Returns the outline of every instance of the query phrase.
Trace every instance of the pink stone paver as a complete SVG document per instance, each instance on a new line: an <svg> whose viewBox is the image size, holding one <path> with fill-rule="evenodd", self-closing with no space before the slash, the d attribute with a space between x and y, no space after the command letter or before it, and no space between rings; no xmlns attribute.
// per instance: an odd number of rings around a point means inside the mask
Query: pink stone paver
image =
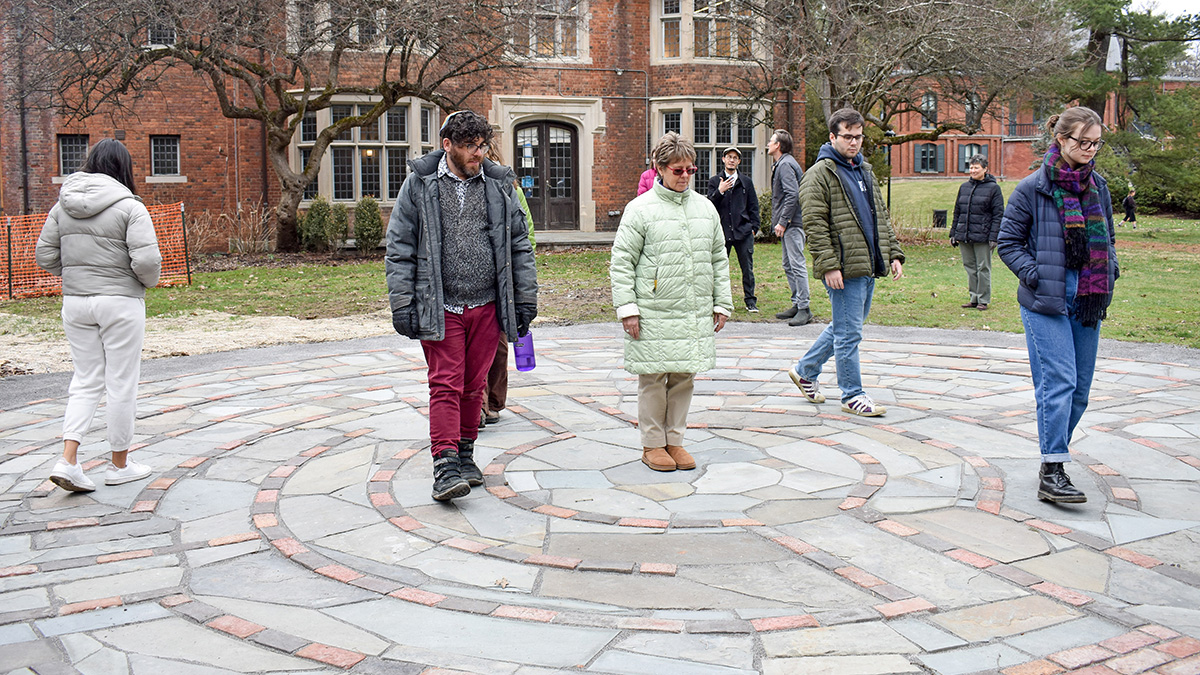
<svg viewBox="0 0 1200 675"><path fill-rule="evenodd" d="M146 489L153 490L166 490L172 486L177 479L173 478L159 478L149 484Z"/></svg>
<svg viewBox="0 0 1200 675"><path fill-rule="evenodd" d="M73 528L95 526L99 524L99 518L89 517L83 518L73 518L49 522L45 525L47 530L53 530Z"/></svg>
<svg viewBox="0 0 1200 675"><path fill-rule="evenodd" d="M841 510L851 510L863 506L867 500L859 497L846 497L838 507Z"/></svg>
<svg viewBox="0 0 1200 675"><path fill-rule="evenodd" d="M491 545L480 542L459 538L451 538L442 542L444 545L465 551L477 553L492 547Z"/></svg>
<svg viewBox="0 0 1200 675"><path fill-rule="evenodd" d="M861 464L880 464L879 460L869 454L863 453L855 453L850 456Z"/></svg>
<svg viewBox="0 0 1200 675"><path fill-rule="evenodd" d="M994 560L967 550L961 549L955 549L945 553L945 555L959 561L973 566L980 569L984 569L997 564Z"/></svg>
<svg viewBox="0 0 1200 675"><path fill-rule="evenodd" d="M484 476L502 475L507 465L498 463L493 463L485 466L482 472Z"/></svg>
<svg viewBox="0 0 1200 675"><path fill-rule="evenodd" d="M409 459L417 454L420 450L417 448L409 448L400 451L393 455L393 459L399 460L403 461Z"/></svg>
<svg viewBox="0 0 1200 675"><path fill-rule="evenodd" d="M882 520L875 523L876 527L892 534L903 537L912 536L920 533L920 531L897 521L891 520Z"/></svg>
<svg viewBox="0 0 1200 675"><path fill-rule="evenodd" d="M207 622L205 625L243 639L266 629L265 627L240 618L232 615L225 615Z"/></svg>
<svg viewBox="0 0 1200 675"><path fill-rule="evenodd" d="M1200 675L1200 655L1161 666L1155 672L1161 675Z"/></svg>
<svg viewBox="0 0 1200 675"><path fill-rule="evenodd" d="M566 569L575 569L582 561L581 559L559 556L543 554L534 554L526 558L525 562L531 564L542 566Z"/></svg>
<svg viewBox="0 0 1200 675"><path fill-rule="evenodd" d="M1100 646L1118 653L1123 654L1158 642L1159 640L1153 636L1139 631L1132 631L1122 635L1104 640L1098 643Z"/></svg>
<svg viewBox="0 0 1200 675"><path fill-rule="evenodd" d="M752 527L763 526L764 524L758 520L745 518L722 519L722 525L726 527Z"/></svg>
<svg viewBox="0 0 1200 675"><path fill-rule="evenodd" d="M365 658L365 654L314 642L296 651L295 655L344 669L350 669Z"/></svg>
<svg viewBox="0 0 1200 675"><path fill-rule="evenodd" d="M259 539L261 535L256 532L245 532L216 538L208 540L208 545L214 547L227 545Z"/></svg>
<svg viewBox="0 0 1200 675"><path fill-rule="evenodd" d="M428 606L433 606L445 600L447 596L414 588L402 588L388 594L389 596L411 602Z"/></svg>
<svg viewBox="0 0 1200 675"><path fill-rule="evenodd" d="M649 574L669 576L675 576L677 571L677 565L666 563L654 563L644 562L639 565L639 572L645 574Z"/></svg>
<svg viewBox="0 0 1200 675"><path fill-rule="evenodd" d="M1106 661L1104 665L1124 675L1134 675L1145 671L1173 660L1173 657L1153 649L1143 649Z"/></svg>
<svg viewBox="0 0 1200 675"><path fill-rule="evenodd" d="M330 446L316 446L300 453L300 456L307 457L314 457L319 455L330 449Z"/></svg>
<svg viewBox="0 0 1200 675"><path fill-rule="evenodd" d="M928 601L918 596L904 600L875 606L874 608L882 614L885 618L889 619L906 614L937 609L936 606Z"/></svg>
<svg viewBox="0 0 1200 675"><path fill-rule="evenodd" d="M1092 471L1098 475L1107 476L1116 476L1120 473L1104 464L1094 464L1087 467Z"/></svg>
<svg viewBox="0 0 1200 675"><path fill-rule="evenodd" d="M395 473L395 470L379 470L369 479L373 482L388 482L392 480Z"/></svg>
<svg viewBox="0 0 1200 675"><path fill-rule="evenodd" d="M997 477L984 476L980 479L982 488L989 490L1004 491L1004 484L1003 480Z"/></svg>
<svg viewBox="0 0 1200 675"><path fill-rule="evenodd" d="M274 527L278 526L278 522L277 517L273 514L255 514L253 517L253 522L255 527L259 528Z"/></svg>
<svg viewBox="0 0 1200 675"><path fill-rule="evenodd" d="M112 597L89 600L65 605L60 608L58 612L59 616L64 616L93 610L118 606L123 604L121 596L114 596Z"/></svg>
<svg viewBox="0 0 1200 675"><path fill-rule="evenodd" d="M1112 651L1096 645L1088 645L1062 651L1048 655L1048 659L1068 669L1080 668L1115 656Z"/></svg>
<svg viewBox="0 0 1200 675"><path fill-rule="evenodd" d="M244 440L231 440L221 445L217 446L217 449L226 451L233 450L245 444L247 442Z"/></svg>
<svg viewBox="0 0 1200 675"><path fill-rule="evenodd" d="M1002 503L995 500L982 500L976 503L976 508L978 509L994 515L999 515L1002 507Z"/></svg>
<svg viewBox="0 0 1200 675"><path fill-rule="evenodd" d="M887 480L887 474L867 474L864 478L863 483L872 486L881 486L885 484Z"/></svg>
<svg viewBox="0 0 1200 675"><path fill-rule="evenodd" d="M578 511L564 508L548 504L544 504L533 509L534 512L560 518L570 518L578 514Z"/></svg>
<svg viewBox="0 0 1200 675"><path fill-rule="evenodd" d="M349 432L344 435L349 438L357 438L375 431L375 429L369 428L364 428Z"/></svg>
<svg viewBox="0 0 1200 675"><path fill-rule="evenodd" d="M1107 548L1104 552L1145 568L1152 568L1161 565L1162 562L1150 556L1139 553L1123 547L1118 547Z"/></svg>
<svg viewBox="0 0 1200 675"><path fill-rule="evenodd" d="M812 627L819 627L819 622L810 614L798 615L772 617L767 617L751 620L751 626L758 632L764 632Z"/></svg>
<svg viewBox="0 0 1200 675"><path fill-rule="evenodd" d="M287 557L291 557L297 554L305 552L309 550L298 541L292 538L281 538L270 542Z"/></svg>
<svg viewBox="0 0 1200 675"><path fill-rule="evenodd" d="M378 507L394 505L396 503L391 494L385 492L383 493L370 493L370 500L373 506L378 508Z"/></svg>
<svg viewBox="0 0 1200 675"><path fill-rule="evenodd" d="M158 500L144 500L136 502L136 503L130 511L136 513L145 512L153 512L156 508L158 504Z"/></svg>
<svg viewBox="0 0 1200 675"><path fill-rule="evenodd" d="M885 581L876 577L857 567L848 566L835 569L835 573L847 579L861 587L868 588L885 584Z"/></svg>
<svg viewBox="0 0 1200 675"><path fill-rule="evenodd" d="M1200 653L1200 641L1190 637L1182 637L1156 646L1155 649L1166 653L1180 659L1189 657L1194 655Z"/></svg>
<svg viewBox="0 0 1200 675"><path fill-rule="evenodd" d="M840 442L826 438L811 438L807 441L827 446L834 446L839 445Z"/></svg>
<svg viewBox="0 0 1200 675"><path fill-rule="evenodd" d="M402 516L388 519L390 522L405 531L411 531L423 528L424 526L421 522L410 516Z"/></svg>
<svg viewBox="0 0 1200 675"><path fill-rule="evenodd" d="M143 549L141 550L131 551L119 553L109 554L98 556L96 560L97 564L101 564L145 557L149 557L153 555L153 551L149 549Z"/></svg>
<svg viewBox="0 0 1200 675"><path fill-rule="evenodd" d="M365 576L361 573L340 565L334 564L314 569L314 571L324 576L346 583Z"/></svg>
<svg viewBox="0 0 1200 675"><path fill-rule="evenodd" d="M1148 624L1137 628L1137 630L1150 634L1162 640L1168 640L1179 637L1180 633L1165 627L1152 624Z"/></svg>
<svg viewBox="0 0 1200 675"><path fill-rule="evenodd" d="M1063 668L1046 660L1040 659L1035 661L1003 669L1001 672L1005 675L1055 675L1053 674L1064 672Z"/></svg>
<svg viewBox="0 0 1200 675"><path fill-rule="evenodd" d="M1057 535L1064 535L1070 533L1071 529L1063 526L1037 519L1025 520L1023 524Z"/></svg>
<svg viewBox="0 0 1200 675"><path fill-rule="evenodd" d="M1115 499L1132 501L1139 501L1135 491L1129 488L1119 487L1112 488L1113 496Z"/></svg>
<svg viewBox="0 0 1200 675"><path fill-rule="evenodd" d="M1049 582L1043 582L1030 586L1035 590L1075 606L1081 606L1094 600L1086 595Z"/></svg>
<svg viewBox="0 0 1200 675"><path fill-rule="evenodd" d="M669 526L669 521L664 520L640 518L621 518L617 523L617 525L625 527L656 528L665 528Z"/></svg>
<svg viewBox="0 0 1200 675"><path fill-rule="evenodd" d="M14 566L0 568L0 578L33 574L37 572L39 568L35 565L28 564L24 565Z"/></svg>
<svg viewBox="0 0 1200 675"><path fill-rule="evenodd" d="M984 467L989 466L988 461L984 458L977 456L967 456L963 459L968 463L975 467Z"/></svg>
<svg viewBox="0 0 1200 675"><path fill-rule="evenodd" d="M201 456L196 456L179 463L177 466L181 468L194 468L207 461L210 458Z"/></svg>
<svg viewBox="0 0 1200 675"><path fill-rule="evenodd" d="M507 486L494 486L487 488L487 491L499 499L510 499L519 495L516 492Z"/></svg>
<svg viewBox="0 0 1200 675"><path fill-rule="evenodd" d="M1097 664L1080 669L1070 671L1074 675L1120 675L1120 674L1108 667L1100 664Z"/></svg>
<svg viewBox="0 0 1200 675"><path fill-rule="evenodd" d="M491 613L492 616L527 620L548 623L552 621L557 616L558 612L548 610L506 605L502 605Z"/></svg>
<svg viewBox="0 0 1200 675"><path fill-rule="evenodd" d="M788 536L782 536L773 539L774 542L800 555L804 555L808 553L817 552L819 549L797 538Z"/></svg>
<svg viewBox="0 0 1200 675"><path fill-rule="evenodd" d="M261 490L256 494L255 501L257 503L269 503L276 502L278 499L279 490Z"/></svg>
<svg viewBox="0 0 1200 675"><path fill-rule="evenodd" d="M194 601L189 596L180 594L164 597L160 601L160 605L169 608L171 608Z"/></svg>
<svg viewBox="0 0 1200 675"><path fill-rule="evenodd" d="M659 619L640 617L626 617L618 620L617 625L619 629L626 630L638 630L681 633L684 628L684 622L679 620Z"/></svg>

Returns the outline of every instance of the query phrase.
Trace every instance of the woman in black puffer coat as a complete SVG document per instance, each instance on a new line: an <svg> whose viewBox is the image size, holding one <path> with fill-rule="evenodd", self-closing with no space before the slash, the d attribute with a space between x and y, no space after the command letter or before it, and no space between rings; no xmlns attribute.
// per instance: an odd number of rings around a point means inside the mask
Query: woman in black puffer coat
<svg viewBox="0 0 1200 675"><path fill-rule="evenodd" d="M956 201L952 228L950 235L951 243L959 247L968 277L969 300L961 307L986 310L990 302L991 284L990 276L992 251L996 246L1004 209L1004 202L1001 190L993 176L987 173L987 159L979 154L969 159L969 172L972 178L961 185Z"/></svg>

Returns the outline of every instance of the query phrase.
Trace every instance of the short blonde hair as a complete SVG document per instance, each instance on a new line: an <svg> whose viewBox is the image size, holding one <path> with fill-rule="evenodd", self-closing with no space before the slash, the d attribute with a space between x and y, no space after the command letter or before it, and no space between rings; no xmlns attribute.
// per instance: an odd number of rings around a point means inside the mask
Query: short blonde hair
<svg viewBox="0 0 1200 675"><path fill-rule="evenodd" d="M672 163L682 159L686 159L694 163L696 158L696 151L692 141L685 138L674 132L668 132L661 137L652 152L652 158L657 168L665 168Z"/></svg>

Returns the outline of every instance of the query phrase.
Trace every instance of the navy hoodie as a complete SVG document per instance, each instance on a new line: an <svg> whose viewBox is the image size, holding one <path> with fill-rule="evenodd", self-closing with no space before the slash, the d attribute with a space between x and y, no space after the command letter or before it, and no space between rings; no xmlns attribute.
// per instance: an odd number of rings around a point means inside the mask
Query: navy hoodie
<svg viewBox="0 0 1200 675"><path fill-rule="evenodd" d="M865 236L873 261L878 257L875 213L873 205L873 196L861 170L863 159L860 152L851 163L828 142L820 147L818 160L829 158L834 160L838 175L857 215Z"/></svg>

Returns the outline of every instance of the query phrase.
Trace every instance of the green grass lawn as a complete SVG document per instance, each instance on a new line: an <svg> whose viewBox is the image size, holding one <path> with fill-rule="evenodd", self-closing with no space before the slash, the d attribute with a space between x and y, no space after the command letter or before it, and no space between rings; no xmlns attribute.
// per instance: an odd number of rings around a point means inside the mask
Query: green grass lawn
<svg viewBox="0 0 1200 675"><path fill-rule="evenodd" d="M388 307L382 262L348 259L336 264L303 264L279 267L247 267L230 271L195 273L192 286L149 290L147 297L148 316L178 315L200 310L222 311L235 315L262 314L314 318L360 314ZM1148 215L1139 219L1139 229L1118 229L1118 253L1123 272L1102 335L1123 340L1172 343L1200 349L1200 313L1191 294L1200 291L1200 221ZM958 306L967 299L966 278L957 249L949 245L946 231L917 226L901 217L906 245L905 279L878 279L870 321L876 324L1021 332L1015 278L996 256L993 260L993 300L989 311L965 310ZM554 322L567 324L615 320L609 287L607 250L539 253L540 313ZM780 265L779 244L759 244L754 251L760 314L752 318L741 303L740 273L735 257L730 266L736 306L734 320L766 322L789 304L787 284ZM893 210L949 208L957 189L958 181L896 181L893 185ZM62 304L57 297L0 302L0 312L55 320ZM829 319L829 302L821 283L812 284L812 309L820 321ZM4 321L8 331L24 331L25 321ZM1010 182L1003 184L1007 195L1015 184Z"/></svg>

